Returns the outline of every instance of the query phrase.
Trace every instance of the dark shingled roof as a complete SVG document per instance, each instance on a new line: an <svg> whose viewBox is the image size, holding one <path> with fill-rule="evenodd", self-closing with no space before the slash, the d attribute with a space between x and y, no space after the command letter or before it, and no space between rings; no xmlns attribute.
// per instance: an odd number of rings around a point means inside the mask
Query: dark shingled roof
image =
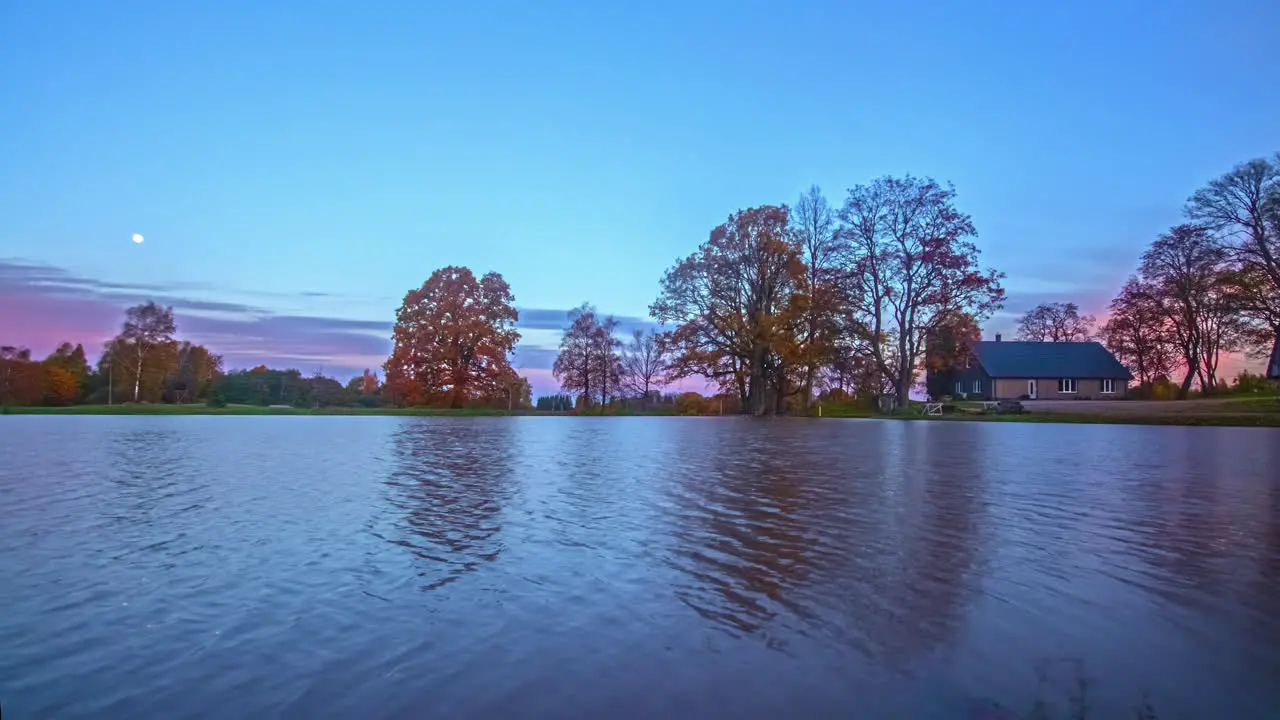
<svg viewBox="0 0 1280 720"><path fill-rule="evenodd" d="M1131 380L1133 375L1098 342L1049 342L989 341L977 343L974 349L975 355L987 374L994 378L1107 378Z"/></svg>

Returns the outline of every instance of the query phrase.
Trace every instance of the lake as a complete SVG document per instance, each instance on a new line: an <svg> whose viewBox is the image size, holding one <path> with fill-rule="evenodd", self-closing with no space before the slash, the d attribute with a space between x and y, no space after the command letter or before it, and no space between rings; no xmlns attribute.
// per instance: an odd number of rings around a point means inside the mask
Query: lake
<svg viewBox="0 0 1280 720"><path fill-rule="evenodd" d="M0 703L6 719L33 717L609 717L874 717L973 718L998 701L1025 717L1039 699L1064 719L1081 686L1091 717L1129 717L1146 693L1161 718L1275 718L1280 704L1280 431L1272 429L786 419L0 416Z"/></svg>

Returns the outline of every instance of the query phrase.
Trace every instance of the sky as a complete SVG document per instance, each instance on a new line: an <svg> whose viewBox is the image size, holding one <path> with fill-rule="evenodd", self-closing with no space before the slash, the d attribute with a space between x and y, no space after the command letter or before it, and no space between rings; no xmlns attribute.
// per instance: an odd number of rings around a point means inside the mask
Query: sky
<svg viewBox="0 0 1280 720"><path fill-rule="evenodd" d="M1015 315L1041 301L1075 301L1087 312L1103 311L1152 238L1178 221L1187 195L1234 164L1280 150L1280 94L1273 73L1280 2L953 3L931 0L909 5L832 2L465 3L53 2L0 1L0 344L26 345L42 356L64 339L95 347L119 329L124 306L150 298L176 307L180 335L223 353L230 368L265 363L346 377L384 362L396 306L436 268L454 264L503 274L515 294L523 336L516 358L541 395L555 391L549 370L566 310L585 302L643 328L663 272L738 208L791 202L814 183L838 206L849 188L887 174L917 174L955 183L958 206L974 218L983 263L1007 273L1008 303L983 329L1010 332Z"/></svg>

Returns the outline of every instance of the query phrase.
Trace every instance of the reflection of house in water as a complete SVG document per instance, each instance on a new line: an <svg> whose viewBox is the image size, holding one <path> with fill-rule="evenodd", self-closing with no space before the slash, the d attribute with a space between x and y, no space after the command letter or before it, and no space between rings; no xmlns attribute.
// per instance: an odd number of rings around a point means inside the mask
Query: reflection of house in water
<svg viewBox="0 0 1280 720"><path fill-rule="evenodd" d="M409 550L423 563L419 575L424 578L424 589L434 589L451 582L497 558L503 549L501 512L512 491L509 423L412 423L402 428L393 438L394 470L385 482L391 507L404 514L391 518L391 527L379 533L386 540Z"/></svg>

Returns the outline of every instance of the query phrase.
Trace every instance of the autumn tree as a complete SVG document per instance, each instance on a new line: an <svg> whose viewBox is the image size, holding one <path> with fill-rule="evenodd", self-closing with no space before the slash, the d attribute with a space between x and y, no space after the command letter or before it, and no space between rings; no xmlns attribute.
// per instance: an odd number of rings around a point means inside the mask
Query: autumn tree
<svg viewBox="0 0 1280 720"><path fill-rule="evenodd" d="M37 404L40 399L40 368L38 363L31 361L30 349L14 346L0 346L0 405L12 404L23 405Z"/></svg>
<svg viewBox="0 0 1280 720"><path fill-rule="evenodd" d="M394 345L392 353L384 366L386 385L394 397L406 404L446 404L454 408L476 401L487 402L506 397L505 383L512 374L509 358L520 335L514 328L519 316L509 286L501 275L491 271L478 280L468 268L451 266L434 272L420 288L409 291L397 313L393 333Z"/></svg>
<svg viewBox="0 0 1280 720"><path fill-rule="evenodd" d="M177 346L175 362L166 380L166 399L171 402L180 403L188 403L206 397L222 372L222 357L212 353L205 347L184 341Z"/></svg>
<svg viewBox="0 0 1280 720"><path fill-rule="evenodd" d="M68 393L67 389L68 385L62 377L57 377L58 390L55 394L62 404L71 404L81 399L85 393L90 373L90 368L82 345L64 342L44 360L43 364L47 367L55 367L66 372L75 384L75 393Z"/></svg>
<svg viewBox="0 0 1280 720"><path fill-rule="evenodd" d="M1096 317L1089 315L1080 315L1078 306L1072 302L1063 303L1052 302L1038 305L1024 313L1019 320L1018 339L1025 341L1044 342L1081 342L1092 340L1095 334Z"/></svg>
<svg viewBox="0 0 1280 720"><path fill-rule="evenodd" d="M80 382L72 371L61 365L45 362L40 364L40 388L42 403L47 406L66 406L74 404L80 395Z"/></svg>
<svg viewBox="0 0 1280 720"><path fill-rule="evenodd" d="M1104 344L1134 376L1142 387L1150 387L1157 379L1171 375L1177 362L1177 339L1155 291L1137 277L1130 277L1117 296L1110 304L1108 320L1101 329L1100 334Z"/></svg>
<svg viewBox="0 0 1280 720"><path fill-rule="evenodd" d="M133 389L133 400L138 403L142 398L144 374L150 371L158 394L159 386L163 381L163 372L156 373L165 362L173 359L173 335L176 329L172 307L162 307L153 301L127 308L125 322L121 333L112 341L109 353L112 360L112 366L127 370Z"/></svg>
<svg viewBox="0 0 1280 720"><path fill-rule="evenodd" d="M950 371L964 368L976 344L981 341L981 330L973 316L966 312L957 310L945 313L926 337L925 366L936 383L927 389L931 397L939 397L947 393L947 389L944 385Z"/></svg>
<svg viewBox="0 0 1280 720"><path fill-rule="evenodd" d="M955 189L941 186L932 179L908 176L901 178L886 177L851 189L839 216L843 223L841 236L847 240L843 270L849 279L846 298L876 368L892 385L899 405L906 406L925 352L926 338L956 312L964 312L981 321L1002 305L1004 292L1000 285L1001 273L978 268L979 251L970 239L977 234L969 217L955 208Z"/></svg>
<svg viewBox="0 0 1280 720"><path fill-rule="evenodd" d="M594 307L586 303L568 312L569 324L563 331L559 352L553 366L553 374L563 390L586 398L587 404L593 399L596 388L594 381L594 344L595 332L599 325Z"/></svg>
<svg viewBox="0 0 1280 720"><path fill-rule="evenodd" d="M626 392L647 402L650 398L651 394L661 388L666 367L666 361L656 331L635 329L631 340L622 351L623 387Z"/></svg>
<svg viewBox="0 0 1280 720"><path fill-rule="evenodd" d="M800 394L802 410L807 411L822 367L834 359L839 331L839 318L842 307L840 256L842 246L835 214L818 186L814 185L799 198L791 214L790 220L804 266L804 293L807 297L803 313L801 333L796 342L797 361L802 369Z"/></svg>
<svg viewBox="0 0 1280 720"><path fill-rule="evenodd" d="M796 296L804 283L804 266L799 248L788 228L788 208L767 206L738 211L714 230L698 250L667 271L661 280L660 294L649 310L655 319L676 328L661 335L661 345L669 354L669 378L674 379L700 375L720 384L722 390L736 392L746 412L758 415L775 406L767 403L770 387L779 385L777 375L785 363L773 360L785 353L800 315Z"/></svg>
<svg viewBox="0 0 1280 720"><path fill-rule="evenodd" d="M1195 192L1187 202L1186 213L1192 221L1216 235L1228 252L1237 272L1233 279L1239 284L1234 296L1240 311L1250 319L1269 328L1273 338L1280 338L1280 153L1272 157L1256 159L1239 165Z"/></svg>
<svg viewBox="0 0 1280 720"><path fill-rule="evenodd" d="M602 405L607 405L618 395L622 382L623 371L620 351L622 344L616 335L619 322L610 315L600 321L593 335L595 367Z"/></svg>
<svg viewBox="0 0 1280 720"><path fill-rule="evenodd" d="M618 393L622 380L622 362L619 352L621 344L616 337L618 322L612 317L600 318L592 305L585 303L569 312L569 325L563 330L559 353L553 366L553 374L566 392L577 393L586 408L597 402L606 404Z"/></svg>
<svg viewBox="0 0 1280 720"><path fill-rule="evenodd" d="M508 410L526 410L533 408L532 387L530 382L526 377L520 376L516 376L512 381L510 385L510 394L508 398Z"/></svg>
<svg viewBox="0 0 1280 720"><path fill-rule="evenodd" d="M359 378L359 390L362 395L373 395L379 390L379 383L377 375L369 369L367 367Z"/></svg>

